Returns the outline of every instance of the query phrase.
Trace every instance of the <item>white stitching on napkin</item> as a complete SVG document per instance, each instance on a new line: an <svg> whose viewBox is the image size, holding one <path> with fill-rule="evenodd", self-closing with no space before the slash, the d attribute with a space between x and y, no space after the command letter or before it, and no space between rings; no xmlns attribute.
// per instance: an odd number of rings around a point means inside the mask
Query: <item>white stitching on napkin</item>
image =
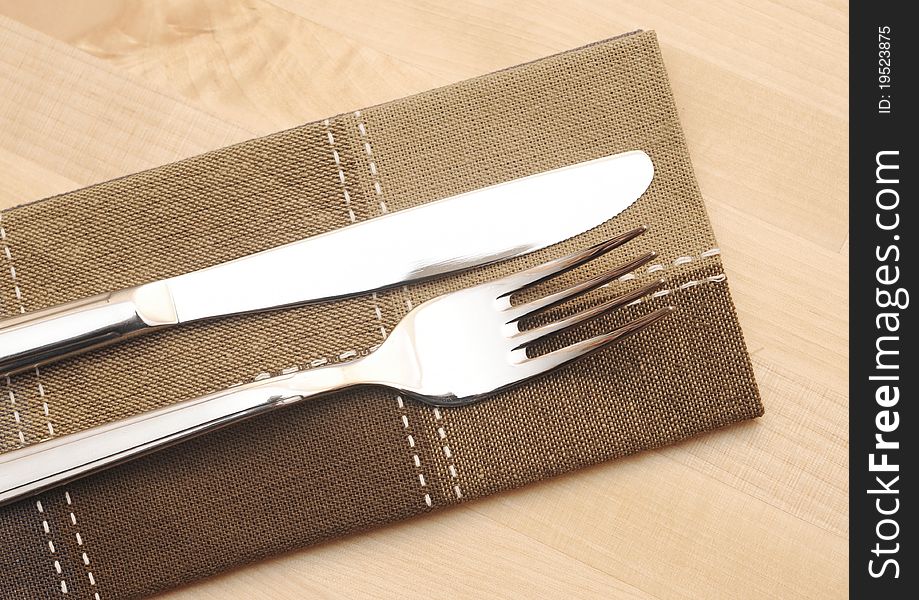
<svg viewBox="0 0 919 600"><path fill-rule="evenodd" d="M69 591L66 579L62 574L62 569L59 561L57 558L57 552L53 540L53 535L45 513L44 506L40 500L36 500L35 504L40 518L42 521L42 528L44 533L47 538L47 544L52 556L52 566L59 577L60 589L62 594L68 594Z"/></svg>
<svg viewBox="0 0 919 600"><path fill-rule="evenodd" d="M372 184L378 200L381 214L388 214L388 209L382 194L381 185L376 164L373 155L372 147L367 134L367 130L360 111L358 109L354 114L358 122L357 126L368 162Z"/></svg>
<svg viewBox="0 0 919 600"><path fill-rule="evenodd" d="M714 275L698 280L693 280L685 282L676 288L668 289L662 289L655 292L650 295L652 299L661 297L679 291L684 291L690 288L703 284L707 284L720 283L726 281L726 275L722 273ZM626 306L634 306L640 304L646 300L639 298L627 304Z"/></svg>
<svg viewBox="0 0 919 600"><path fill-rule="evenodd" d="M368 163L368 167L372 184L378 204L380 215L388 214L388 208L384 199L378 169L373 154L372 148L365 123L359 110L354 112L357 123L357 128ZM397 406L400 412L400 420L407 434L407 438L412 455L412 462L417 472L420 485L424 490L427 486L423 471L422 462L419 455L415 449L416 444L413 436L408 433L410 425L403 398L397 394L396 399ZM378 299L378 295L375 291L372 295L376 317L384 341L387 336ZM403 285L402 289L406 307L411 311L412 303L408 296L408 287ZM426 506L432 507L433 501L430 493L425 492L423 498Z"/></svg>
<svg viewBox="0 0 919 600"><path fill-rule="evenodd" d="M671 264L661 263L652 264L645 270L649 274L662 271L668 268L675 267L698 260L720 255L721 251L718 247L714 247L695 255L688 255L680 256L673 260ZM720 283L726 280L726 275L721 273L698 280L687 281L676 288L657 290L649 296L652 299L662 297L678 291L683 291L701 284L712 283ZM638 277L635 273L628 273L619 277L617 280L622 282L634 280ZM640 304L646 300L640 299L636 299L625 306L634 306ZM604 288L611 284L606 284Z"/></svg>
<svg viewBox="0 0 919 600"><path fill-rule="evenodd" d="M435 422L439 423L437 430L438 437L441 441L442 445L442 450L448 461L448 471L451 478L454 482L452 490L456 499L462 499L463 495L461 488L458 482L458 472L455 466L455 462L453 459L453 452L447 442L447 433L445 427L446 425L440 408L435 407L433 411Z"/></svg>
<svg viewBox="0 0 919 600"><path fill-rule="evenodd" d="M294 364L280 370L277 374L286 375L298 372L304 369L315 368L328 364L333 361L326 357L320 357L306 361L305 365ZM240 380L224 386L214 389L210 389L207 394L216 393L244 385L248 381L259 381L267 379L275 375L268 371L258 373L247 379ZM377 349L379 344L362 351L353 349L338 353L337 356L338 361L346 361L360 355L364 355Z"/></svg>
<svg viewBox="0 0 919 600"><path fill-rule="evenodd" d="M700 253L696 256L686 255L680 256L673 260L671 265L667 265L662 263L656 263L648 266L646 270L648 274L662 271L672 266L678 266L692 262L699 259L704 259L721 254L720 248L715 247ZM627 273L618 278L619 281L627 281L637 279L635 273Z"/></svg>
<svg viewBox="0 0 919 600"><path fill-rule="evenodd" d="M380 310L379 300L377 292L373 292L371 296L374 310L381 337L384 342L388 334L383 322L383 318L381 308Z"/></svg>
<svg viewBox="0 0 919 600"><path fill-rule="evenodd" d="M0 241L3 247L3 253L8 263L15 294L19 307L20 313L26 313L22 299L23 295L20 288L6 230L2 222L3 216L0 212ZM46 391L42 382L40 370L36 367L34 371L36 386L47 428L50 438L56 435L48 406ZM43 531L49 536L47 543L51 554L55 555L56 551L47 520L44 516L44 508L40 501L36 501L36 506L42 518ZM25 440L21 427L15 397L9 376L6 380L11 402L14 407L14 417L19 427L19 439L25 445ZM66 580L62 576L60 583L62 594L68 594L69 590ZM58 575L63 572L59 561L54 559L53 565ZM82 546L82 538L78 531L76 535L78 544ZM92 585L95 585L95 580L91 573L89 575ZM68 504L70 504L69 491L65 491ZM71 511L71 518L75 523L75 517ZM95 600L99 600L99 595L95 594ZM84 561L89 560L84 553Z"/></svg>
<svg viewBox="0 0 919 600"><path fill-rule="evenodd" d="M26 313L22 301L22 295L17 278L17 274L7 238L5 227L3 225L3 216L0 212L0 243L2 243L3 251L7 261L13 287L14 294L19 305L19 309L20 313Z"/></svg>
<svg viewBox="0 0 919 600"><path fill-rule="evenodd" d="M695 260L707 258L720 254L721 252L719 248L715 247L700 253L698 256L685 255L678 257L672 261L672 266L678 266L692 262ZM661 264L654 264L648 267L647 272L651 273L663 270L667 267ZM618 278L623 281L626 280L626 276ZM628 278L629 279L634 279L634 275Z"/></svg>
<svg viewBox="0 0 919 600"><path fill-rule="evenodd" d="M340 156L336 147L335 139L330 127L330 122L328 118L323 121L327 139L330 146L334 163L337 169L338 178L342 188L345 204L349 219L352 224L356 222L356 217L352 208L350 194L347 188L345 174L341 163Z"/></svg>
<svg viewBox="0 0 919 600"><path fill-rule="evenodd" d="M18 409L18 405L14 391L12 386L10 377L6 375L5 379L8 392L8 395L12 409L13 418L16 428L20 445L25 446L26 442L22 426L22 419Z"/></svg>
<svg viewBox="0 0 919 600"><path fill-rule="evenodd" d="M0 212L0 243L2 243L3 253L6 258L16 299L18 303L19 312L24 315L25 311L22 293L18 281L15 265L11 251L6 229L3 224L3 214ZM48 406L44 388L41 382L39 369L36 367L34 370L36 381L36 388L41 402L45 420L45 424L50 436L53 437L55 433ZM7 382L12 403L15 405L15 399L9 377L7 377ZM18 427L20 424L20 417L17 412L13 415ZM25 441L20 430L20 440L25 445Z"/></svg>
<svg viewBox="0 0 919 600"><path fill-rule="evenodd" d="M412 461L417 473L419 483L422 488L426 488L426 482L423 473L421 460L416 448L416 443L413 435L407 432L407 440L412 456ZM401 395L397 395L395 399L398 407L401 413L400 418L404 430L409 431L410 425L408 417L406 413L404 401ZM431 507L433 504L432 498L428 492L424 492L423 498L426 506Z"/></svg>
<svg viewBox="0 0 919 600"><path fill-rule="evenodd" d="M85 549L84 540L79 530L80 529L76 529L75 538L82 553L81 557L83 562L85 571L91 587L96 588L96 581L90 566L90 559ZM77 524L77 519L74 510L71 496L69 491L65 491L64 495L67 505L70 509L69 515L72 527L76 528ZM99 592L94 592L93 600L101 600Z"/></svg>
<svg viewBox="0 0 919 600"><path fill-rule="evenodd" d="M344 199L349 219L353 225L356 221L356 217L352 207L350 194L345 174L329 119L325 119L323 122L325 129L327 140L330 146L333 160L336 168ZM385 340L386 332L382 324L382 317L378 303L378 299L375 292L372 297L373 303L382 336ZM381 202L381 206L385 213L385 203ZM377 190L380 190L379 185L377 185Z"/></svg>
<svg viewBox="0 0 919 600"><path fill-rule="evenodd" d="M51 437L56 435L52 422L50 419L50 413L44 387L41 380L39 369L36 367L34 370L39 398L41 401L43 414L46 420L46 426Z"/></svg>
<svg viewBox="0 0 919 600"><path fill-rule="evenodd" d="M15 296L19 305L19 309L20 313L25 313L24 307L21 301L22 295L18 283L16 271L12 255L10 250L5 227L3 225L3 215L0 211L0 244L2 244L2 250L7 262ZM6 383L14 421L16 428L19 441L21 445L25 445L26 443L22 426L22 417L20 413L15 394L12 386L10 377L6 376Z"/></svg>

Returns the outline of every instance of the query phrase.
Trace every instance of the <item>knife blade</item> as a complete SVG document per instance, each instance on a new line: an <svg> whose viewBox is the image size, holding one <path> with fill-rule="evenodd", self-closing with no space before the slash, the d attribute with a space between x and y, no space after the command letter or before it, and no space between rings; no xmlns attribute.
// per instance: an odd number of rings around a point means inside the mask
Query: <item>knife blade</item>
<svg viewBox="0 0 919 600"><path fill-rule="evenodd" d="M215 317L271 309L350 296L511 258L560 242L592 228L619 214L647 190L655 169L646 152L630 151L524 177L402 210L200 270L0 321L0 374L7 375L159 328Z"/></svg>

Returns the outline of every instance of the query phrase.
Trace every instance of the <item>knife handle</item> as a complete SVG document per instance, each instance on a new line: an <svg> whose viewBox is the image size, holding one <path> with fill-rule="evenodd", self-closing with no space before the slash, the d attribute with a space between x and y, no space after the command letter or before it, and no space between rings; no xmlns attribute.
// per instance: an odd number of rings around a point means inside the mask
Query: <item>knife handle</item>
<svg viewBox="0 0 919 600"><path fill-rule="evenodd" d="M176 312L167 286L162 281L94 296L0 321L0 375L6 376L96 348L155 329L177 323Z"/></svg>

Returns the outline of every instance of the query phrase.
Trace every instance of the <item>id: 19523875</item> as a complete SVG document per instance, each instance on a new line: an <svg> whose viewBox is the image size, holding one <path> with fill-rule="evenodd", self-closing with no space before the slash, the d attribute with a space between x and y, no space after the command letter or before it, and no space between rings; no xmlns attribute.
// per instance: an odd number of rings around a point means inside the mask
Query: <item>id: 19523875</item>
<svg viewBox="0 0 919 600"><path fill-rule="evenodd" d="M892 45L891 26L878 26L878 72L877 79L880 92L880 97L878 103L878 114L889 114L892 108L891 87L892 76L891 63L891 49Z"/></svg>

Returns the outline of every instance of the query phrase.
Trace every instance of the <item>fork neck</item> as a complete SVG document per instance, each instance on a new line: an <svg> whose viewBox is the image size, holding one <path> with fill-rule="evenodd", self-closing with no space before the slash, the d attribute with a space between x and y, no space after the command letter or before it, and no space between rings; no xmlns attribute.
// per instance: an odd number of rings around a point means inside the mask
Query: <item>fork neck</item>
<svg viewBox="0 0 919 600"><path fill-rule="evenodd" d="M285 383L285 387L290 390L290 395L306 398L339 390L354 385L364 383L363 374L366 369L365 363L366 357L347 362L330 364L293 373Z"/></svg>
<svg viewBox="0 0 919 600"><path fill-rule="evenodd" d="M294 373L286 383L292 394L305 398L357 385L379 385L401 390L414 379L409 377L408 369L400 368L400 361L393 361L381 348L364 356L347 362L330 364Z"/></svg>

